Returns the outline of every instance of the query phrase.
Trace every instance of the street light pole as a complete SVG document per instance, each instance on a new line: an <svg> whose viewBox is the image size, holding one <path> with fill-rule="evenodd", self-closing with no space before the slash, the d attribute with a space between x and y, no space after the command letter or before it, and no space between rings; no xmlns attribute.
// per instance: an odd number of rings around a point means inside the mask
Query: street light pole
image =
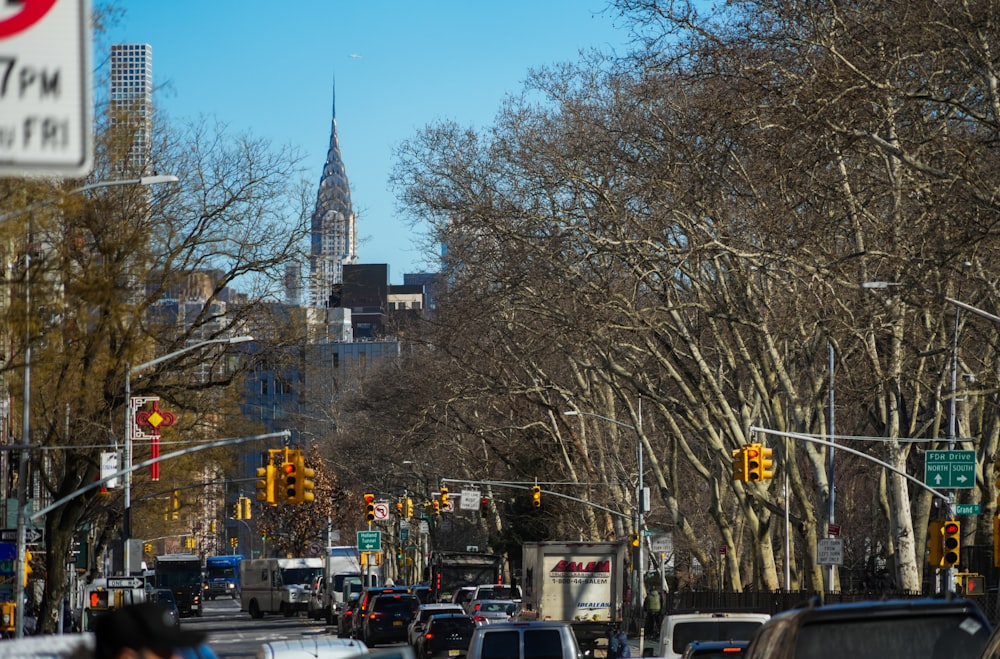
<svg viewBox="0 0 1000 659"><path fill-rule="evenodd" d="M637 436L637 465L638 473L637 482L636 515L635 520L638 537L638 547L636 557L638 582L637 587L639 608L645 601L645 585L644 581L645 563L643 540L644 509L646 505L643 478L643 459L644 453L642 435L642 399L640 395L637 407L637 425L634 426L600 414L575 410L564 411L562 415L571 416L591 416L634 431ZM640 629L640 635L644 634L645 626L644 619Z"/></svg>
<svg viewBox="0 0 1000 659"><path fill-rule="evenodd" d="M132 463L133 417L131 399L131 375L181 355L209 345L222 343L231 344L253 341L253 336L239 336L228 338L206 340L132 367L127 361L125 367L125 391L124 458L123 462L126 468L131 467ZM131 574L131 560L130 544L131 536L131 488L132 474L130 470L125 477L123 487L123 520L122 529L124 572L126 576Z"/></svg>
<svg viewBox="0 0 1000 659"><path fill-rule="evenodd" d="M25 362L23 379L24 385L22 407L21 449L19 454L17 492L16 541L16 562L14 592L15 610L15 638L22 638L24 631L24 594L26 575L26 540L28 521L27 505L28 495L27 483L28 477L30 438L30 390L31 368L31 345L30 326L26 324ZM140 185L144 186L178 181L178 177L171 175L160 175L134 179L103 181L95 182L67 192L65 196L79 194L99 188L128 185ZM32 226L29 218L27 229L27 246L25 254L25 288L26 314L30 314L30 258L32 238ZM59 200L49 200L27 206L16 211L0 215L0 223L28 214L37 209L54 203Z"/></svg>

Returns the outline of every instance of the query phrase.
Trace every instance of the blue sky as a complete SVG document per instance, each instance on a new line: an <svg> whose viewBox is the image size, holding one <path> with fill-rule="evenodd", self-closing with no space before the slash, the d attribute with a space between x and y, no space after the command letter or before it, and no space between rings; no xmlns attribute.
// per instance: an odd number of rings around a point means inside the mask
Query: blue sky
<svg viewBox="0 0 1000 659"><path fill-rule="evenodd" d="M329 142L335 79L338 132L358 220L359 254L361 263L389 263L391 283L402 283L403 273L430 269L406 219L400 216L388 184L393 148L428 124L448 119L478 129L491 125L504 96L520 90L530 68L578 59L580 49L628 50L629 36L625 21L606 9L606 0L379 0L291 0L284 2L257 0L118 0L125 16L105 35L95 37L95 67L106 59L108 43L134 42L152 44L155 102L173 119L189 119L206 114L228 124L234 132L249 131L278 145L291 144L306 154L307 179L318 185ZM103 67L95 78L95 86L107 85Z"/></svg>

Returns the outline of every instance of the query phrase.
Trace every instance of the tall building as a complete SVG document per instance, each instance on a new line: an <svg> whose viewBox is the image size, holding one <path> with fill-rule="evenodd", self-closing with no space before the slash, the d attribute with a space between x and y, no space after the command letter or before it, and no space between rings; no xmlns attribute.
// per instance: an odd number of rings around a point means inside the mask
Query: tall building
<svg viewBox="0 0 1000 659"><path fill-rule="evenodd" d="M150 148L152 136L152 99L153 93L152 70L152 47L148 44L133 44L126 43L111 45L110 70L110 98L111 122L113 126L126 122L134 131L130 149L128 166L134 172L145 175L150 165Z"/></svg>
<svg viewBox="0 0 1000 659"><path fill-rule="evenodd" d="M310 271L308 287L308 306L314 308L324 308L329 306L329 299L335 285L343 281L343 265L357 263L356 217L352 207L348 180L340 150L335 109L335 93L330 143L319 187L315 209L312 216L311 231Z"/></svg>

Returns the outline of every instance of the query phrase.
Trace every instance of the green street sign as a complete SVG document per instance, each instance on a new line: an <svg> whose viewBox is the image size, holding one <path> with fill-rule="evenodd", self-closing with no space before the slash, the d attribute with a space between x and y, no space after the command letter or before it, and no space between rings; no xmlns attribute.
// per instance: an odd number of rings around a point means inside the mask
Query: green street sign
<svg viewBox="0 0 1000 659"><path fill-rule="evenodd" d="M981 512L981 508L980 504L955 504L955 511L957 515L979 515Z"/></svg>
<svg viewBox="0 0 1000 659"><path fill-rule="evenodd" d="M359 531L357 534L357 547L359 551L381 551L381 531Z"/></svg>
<svg viewBox="0 0 1000 659"><path fill-rule="evenodd" d="M407 527L401 527L399 533L399 539L402 541L408 540L410 536L410 529Z"/></svg>
<svg viewBox="0 0 1000 659"><path fill-rule="evenodd" d="M924 484L936 488L972 489L975 485L976 461L976 450L942 450L940 451L926 451L925 456L925 465Z"/></svg>

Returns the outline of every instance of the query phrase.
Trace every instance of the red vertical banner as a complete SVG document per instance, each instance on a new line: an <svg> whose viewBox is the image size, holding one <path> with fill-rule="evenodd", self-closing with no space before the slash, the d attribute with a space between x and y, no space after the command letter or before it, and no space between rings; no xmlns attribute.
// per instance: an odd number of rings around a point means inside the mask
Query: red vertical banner
<svg viewBox="0 0 1000 659"><path fill-rule="evenodd" d="M158 401L154 400L152 404L152 409L148 411L143 410L136 413L135 420L137 426L150 429L151 449L151 458L156 459L160 454L159 431L161 427L168 427L174 424L175 416L172 412L158 409ZM151 466L151 480L159 481L159 461L154 461Z"/></svg>

